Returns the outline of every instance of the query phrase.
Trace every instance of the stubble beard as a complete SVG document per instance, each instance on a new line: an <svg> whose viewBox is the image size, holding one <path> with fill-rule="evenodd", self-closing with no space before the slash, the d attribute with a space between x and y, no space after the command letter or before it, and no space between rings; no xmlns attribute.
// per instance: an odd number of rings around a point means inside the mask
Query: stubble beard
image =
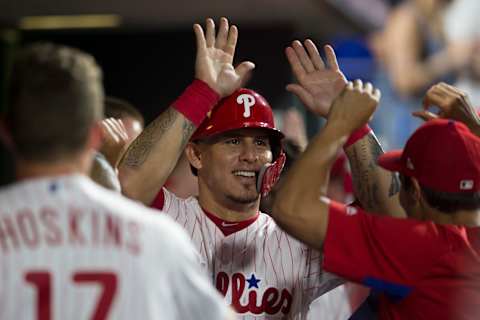
<svg viewBox="0 0 480 320"><path fill-rule="evenodd" d="M256 203L259 197L259 195L256 191L254 192L248 192L248 191L241 195L229 194L226 195L226 198L235 203L244 205L248 204L252 204Z"/></svg>

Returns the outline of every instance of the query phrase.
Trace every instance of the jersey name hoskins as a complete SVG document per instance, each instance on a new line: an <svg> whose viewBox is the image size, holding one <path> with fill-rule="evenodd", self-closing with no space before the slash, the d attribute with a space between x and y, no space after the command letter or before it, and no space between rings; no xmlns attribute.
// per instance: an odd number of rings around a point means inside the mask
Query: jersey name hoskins
<svg viewBox="0 0 480 320"><path fill-rule="evenodd" d="M68 245L78 247L86 246L109 247L113 249L124 249L133 255L137 255L141 252L140 233L140 227L136 222L125 220L111 214L100 214L93 209L86 209L75 207L69 207L67 214L58 212L53 208L45 206L35 210L28 208L21 209L12 214L2 214L0 221L0 251L6 254L14 250L25 248L33 250L42 245L50 247L55 247Z"/></svg>
<svg viewBox="0 0 480 320"><path fill-rule="evenodd" d="M290 310L292 302L292 294L286 289L280 290L273 287L269 287L264 291L259 304L257 291L253 288L259 288L257 283L262 280L256 280L254 274L248 281L242 273L234 273L231 277L231 282L229 275L224 272L219 272L216 277L216 287L225 297L230 286L231 294L231 305L237 313L244 314L249 312L257 315L264 313L272 315L279 313L288 314ZM242 304L242 297L244 294L248 294L248 303ZM249 286L246 288L250 291L245 292L247 282ZM249 290L252 286L252 290Z"/></svg>

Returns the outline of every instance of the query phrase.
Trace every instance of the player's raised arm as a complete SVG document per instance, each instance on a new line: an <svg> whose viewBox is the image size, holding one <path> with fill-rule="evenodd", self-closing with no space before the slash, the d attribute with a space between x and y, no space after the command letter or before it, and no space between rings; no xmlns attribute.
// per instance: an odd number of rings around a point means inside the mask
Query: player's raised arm
<svg viewBox="0 0 480 320"><path fill-rule="evenodd" d="M230 26L226 18L221 18L217 34L215 30L215 25L213 19L207 19L205 32L198 23L193 26L196 38L197 50L195 69L195 80L171 106L153 121L131 145L125 154L119 166L119 176L124 194L146 204L150 204L170 174L186 144L195 130L218 101L222 98L230 94L240 87L247 75L255 66L250 62L244 62L234 68L232 64L237 41L238 33L236 26Z"/></svg>
<svg viewBox="0 0 480 320"><path fill-rule="evenodd" d="M365 125L369 120L376 108L380 97L379 91L356 80L355 84L349 83L344 91L334 102L330 111L326 126L310 143L303 155L298 159L290 170L279 188L272 212L272 216L281 226L285 230L303 242L315 248L320 249L324 240L328 223L329 200L325 197L327 190L330 170L338 151L344 144L351 133ZM355 104L355 108L352 110L351 104Z"/></svg>
<svg viewBox="0 0 480 320"><path fill-rule="evenodd" d="M374 212L383 212L393 215L403 216L405 211L400 207L398 199L399 183L395 174L388 173L376 164L377 157L384 153L373 132L366 125L353 133L346 143L344 148L351 164L353 178L355 189L355 195L365 209ZM298 83L288 85L287 89L298 96L308 109L319 116L327 118L333 101L340 93L346 85L347 81L338 64L335 53L332 47L328 45L324 47L327 63L323 61L314 43L310 40L306 40L303 45L300 41L295 41L286 50L287 57ZM354 100L350 109L357 108Z"/></svg>

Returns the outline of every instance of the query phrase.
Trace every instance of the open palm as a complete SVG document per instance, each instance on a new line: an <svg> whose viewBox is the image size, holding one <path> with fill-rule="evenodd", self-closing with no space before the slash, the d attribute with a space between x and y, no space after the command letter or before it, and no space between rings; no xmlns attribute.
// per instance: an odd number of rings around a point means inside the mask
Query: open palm
<svg viewBox="0 0 480 320"><path fill-rule="evenodd" d="M229 27L228 20L222 17L217 35L215 38L215 26L212 19L207 19L206 24L206 30L205 35L201 26L197 24L193 25L197 42L197 52L195 74L197 78L205 82L222 97L228 96L241 86L250 71L254 68L254 64L250 62L243 62L236 69L232 66L238 35L238 29L234 26Z"/></svg>
<svg viewBox="0 0 480 320"><path fill-rule="evenodd" d="M314 43L310 40L306 40L305 43L306 50L299 41L294 41L291 47L287 47L286 52L287 57L293 72L299 84L288 84L287 90L297 95L309 110L318 115L325 117L327 116L333 101L342 91L345 87L347 83L346 78L339 68L333 48L330 46L325 46L325 51L328 63L328 66L325 65Z"/></svg>

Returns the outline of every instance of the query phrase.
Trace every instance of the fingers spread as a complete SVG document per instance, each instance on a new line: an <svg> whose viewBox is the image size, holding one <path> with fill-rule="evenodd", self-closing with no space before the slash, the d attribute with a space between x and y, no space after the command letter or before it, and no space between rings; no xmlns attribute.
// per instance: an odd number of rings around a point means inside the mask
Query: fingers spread
<svg viewBox="0 0 480 320"><path fill-rule="evenodd" d="M255 67L254 63L249 61L245 61L238 65L235 69L236 73L238 74L241 79L245 78Z"/></svg>
<svg viewBox="0 0 480 320"><path fill-rule="evenodd" d="M296 53L302 65L307 73L313 72L315 69L313 64L311 60L300 41L296 40L297 41L294 41L292 46Z"/></svg>
<svg viewBox="0 0 480 320"><path fill-rule="evenodd" d="M339 70L340 70L337 60L335 52L332 46L328 45L327 44L324 48L324 49L328 63L330 68L336 71Z"/></svg>
<svg viewBox="0 0 480 320"><path fill-rule="evenodd" d="M215 43L215 26L214 21L210 18L209 17L206 21L206 46L209 47L213 47Z"/></svg>
<svg viewBox="0 0 480 320"><path fill-rule="evenodd" d="M234 25L232 25L229 30L228 35L227 43L224 50L226 52L232 56L234 56L235 51L238 37L238 30L236 26Z"/></svg>
<svg viewBox="0 0 480 320"><path fill-rule="evenodd" d="M202 27L198 24L194 24L194 26L193 27L196 39L197 51L200 52L204 52L206 48L206 42L204 34Z"/></svg>
<svg viewBox="0 0 480 320"><path fill-rule="evenodd" d="M306 72L299 59L295 50L291 47L287 47L285 51L288 60L294 74L297 79L301 77L306 74Z"/></svg>
<svg viewBox="0 0 480 320"><path fill-rule="evenodd" d="M222 17L220 20L220 24L217 36L215 43L215 47L223 50L225 47L227 43L227 38L229 30L228 24L228 20L226 18Z"/></svg>
<svg viewBox="0 0 480 320"><path fill-rule="evenodd" d="M305 42L305 46L312 61L315 67L316 68L320 70L325 68L325 65L321 57L317 48L313 42L312 40L308 39Z"/></svg>

